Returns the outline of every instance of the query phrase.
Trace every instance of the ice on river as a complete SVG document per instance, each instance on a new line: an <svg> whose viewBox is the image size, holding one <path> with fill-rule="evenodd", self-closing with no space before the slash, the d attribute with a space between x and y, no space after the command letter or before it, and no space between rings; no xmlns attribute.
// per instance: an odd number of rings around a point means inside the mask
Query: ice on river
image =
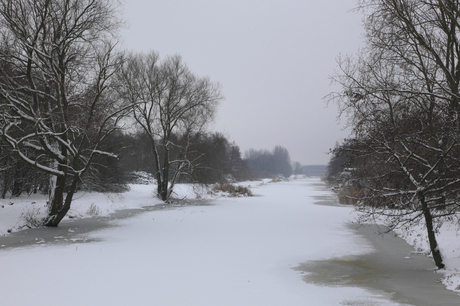
<svg viewBox="0 0 460 306"><path fill-rule="evenodd" d="M70 243L45 243L37 237L37 243L25 247L0 249L1 274L0 281L0 305L48 305L52 304L77 305L200 305L238 306L271 305L394 305L380 294L353 287L326 287L303 282L302 273L294 268L307 261L357 255L372 251L372 247L362 236L356 235L347 223L351 217L352 208L343 206L317 205L321 201L333 201L333 196L317 178L306 178L285 182L262 184L251 189L256 196L244 198L218 198L211 201L213 205L176 207L171 209L147 211L121 220L109 221L117 225L88 233ZM123 195L124 207L137 207L141 201L151 198L153 186L137 186L132 192ZM104 211L104 201L93 198L91 193L79 200L83 208L94 202ZM78 227L79 221L65 225L72 231L72 226ZM34 230L27 233L34 236Z"/></svg>

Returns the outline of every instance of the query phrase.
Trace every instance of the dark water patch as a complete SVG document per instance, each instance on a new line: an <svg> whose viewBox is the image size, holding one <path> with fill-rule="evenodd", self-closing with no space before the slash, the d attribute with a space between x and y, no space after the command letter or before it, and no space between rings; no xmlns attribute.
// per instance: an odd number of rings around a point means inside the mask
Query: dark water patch
<svg viewBox="0 0 460 306"><path fill-rule="evenodd" d="M196 200L183 200L171 203L154 205L136 209L126 209L118 210L106 216L66 220L61 222L59 226L55 228L47 228L49 227L27 229L5 235L0 237L0 251L17 248L37 246L62 245L71 244L97 242L103 240L96 237L89 237L90 234L101 230L120 226L117 221L131 218L147 212L165 210L170 210L190 206L208 206L213 205L210 201Z"/></svg>
<svg viewBox="0 0 460 306"><path fill-rule="evenodd" d="M304 263L294 269L298 271L309 272L302 277L306 282L318 285L322 285L334 287L352 286L356 286L356 284L362 284L376 276L378 270L358 258L336 258L324 261L316 261Z"/></svg>
<svg viewBox="0 0 460 306"><path fill-rule="evenodd" d="M304 281L322 286L339 287L356 287L363 288L380 295L388 297L392 301L405 305L428 306L438 305L449 306L460 305L460 297L454 292L447 290L440 282L441 275L436 273L436 268L432 260L425 255L416 253L413 248L403 240L388 234L383 236L378 234L378 228L374 226L363 226L357 229L353 227L353 231L373 244L375 251L367 254L316 261L309 261L294 269L307 273L303 277Z"/></svg>
<svg viewBox="0 0 460 306"><path fill-rule="evenodd" d="M314 200L314 204L325 206L342 206L344 205L339 204L337 200L337 197L333 195L330 195L326 196L312 196L312 197Z"/></svg>
<svg viewBox="0 0 460 306"><path fill-rule="evenodd" d="M338 200L337 196L325 182L321 181L314 183L309 183L308 186L314 186L316 191L326 191L331 193L328 195L315 196L311 196L314 200L314 204L328 206L345 206L338 202Z"/></svg>

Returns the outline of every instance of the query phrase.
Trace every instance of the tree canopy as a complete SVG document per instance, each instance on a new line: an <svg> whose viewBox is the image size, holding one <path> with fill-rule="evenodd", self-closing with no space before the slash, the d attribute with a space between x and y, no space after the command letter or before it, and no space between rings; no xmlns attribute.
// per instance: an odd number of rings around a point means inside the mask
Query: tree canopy
<svg viewBox="0 0 460 306"><path fill-rule="evenodd" d="M426 226L432 253L436 264L439 268L443 268L442 257L437 246L434 228L447 216L453 216L458 209L458 193L460 189L459 104L460 65L459 24L460 5L458 1L376 0L362 0L359 8L364 14L364 24L366 32L366 47L356 56L339 59L339 71L333 80L342 86L342 91L330 95L330 99L337 102L342 113L347 115L355 137L342 146L343 150L336 150L335 161L342 157L347 157L346 151L352 152L351 181L360 192L354 196L359 202L359 208L368 219L375 219L377 215L386 217L390 228L423 220Z"/></svg>

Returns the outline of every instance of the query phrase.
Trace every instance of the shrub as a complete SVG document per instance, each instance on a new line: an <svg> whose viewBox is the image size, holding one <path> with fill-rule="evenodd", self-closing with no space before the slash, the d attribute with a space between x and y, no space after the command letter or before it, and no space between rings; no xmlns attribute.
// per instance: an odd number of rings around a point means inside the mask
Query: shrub
<svg viewBox="0 0 460 306"><path fill-rule="evenodd" d="M360 194L361 196L361 191L357 188L353 186L351 186L345 185L340 188L338 192L338 199L340 204L353 205L357 204L357 198Z"/></svg>
<svg viewBox="0 0 460 306"><path fill-rule="evenodd" d="M101 212L100 208L96 205L93 203L92 203L86 212L87 215L92 216L98 216Z"/></svg>
<svg viewBox="0 0 460 306"><path fill-rule="evenodd" d="M249 187L239 185L235 185L230 183L224 182L222 182L214 185L212 190L215 192L221 192L228 193L230 197L245 196L251 196L253 195Z"/></svg>
<svg viewBox="0 0 460 306"><path fill-rule="evenodd" d="M272 180L269 182L273 183L285 181L289 181L290 180L286 178L281 174L277 174L279 175L274 175L272 176Z"/></svg>
<svg viewBox="0 0 460 306"><path fill-rule="evenodd" d="M44 219L43 211L38 207L31 207L21 214L20 219L21 220L23 220L23 225L19 227L21 229L26 227L27 228L36 228L40 227L44 225L45 217Z"/></svg>

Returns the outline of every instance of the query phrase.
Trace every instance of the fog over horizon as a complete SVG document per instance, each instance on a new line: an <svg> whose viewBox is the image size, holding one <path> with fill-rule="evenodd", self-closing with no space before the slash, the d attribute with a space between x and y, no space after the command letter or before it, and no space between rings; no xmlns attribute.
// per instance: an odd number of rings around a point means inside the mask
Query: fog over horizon
<svg viewBox="0 0 460 306"><path fill-rule="evenodd" d="M355 54L362 44L361 37L361 15L351 11L356 5L356 0L312 1L289 0L285 1L261 1L198 0L192 1L181 0L167 1L126 0L121 8L128 27L122 31L124 47L135 52L158 51L162 57L179 53L192 71L200 76L209 76L213 82L219 82L226 98L221 104L212 130L225 134L240 147L242 154L250 148L272 150L276 144L287 148L292 160L307 165L327 164L330 156L326 154L339 141L349 135L349 131L343 129L345 120L337 121L337 110L334 104L327 106L322 97L339 88L331 86L329 78L335 71L338 54Z"/></svg>

